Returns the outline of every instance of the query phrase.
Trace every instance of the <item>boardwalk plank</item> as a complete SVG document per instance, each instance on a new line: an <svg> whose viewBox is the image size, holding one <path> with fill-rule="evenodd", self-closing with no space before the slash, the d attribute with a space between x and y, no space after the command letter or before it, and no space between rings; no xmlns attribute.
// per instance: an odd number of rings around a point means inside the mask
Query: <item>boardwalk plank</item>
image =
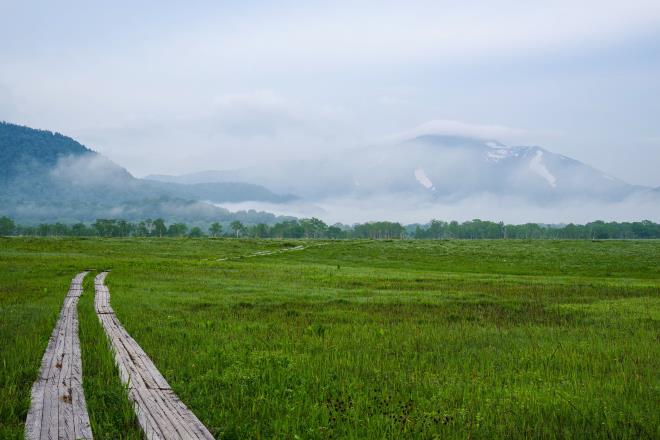
<svg viewBox="0 0 660 440"><path fill-rule="evenodd" d="M145 352L121 325L110 305L110 293L104 282L107 272L103 272L95 278L95 307L97 315L107 335L114 353L122 382L128 387L128 397L133 403L139 423L148 440L195 439L212 440L213 437L208 430L175 394L168 383Z"/></svg>
<svg viewBox="0 0 660 440"><path fill-rule="evenodd" d="M93 439L82 386L82 366L78 328L77 309L78 300L82 292L82 281L87 272L81 272L73 279L54 329L43 357L38 378L33 385L31 393L31 405L26 419L25 438L30 440L37 439Z"/></svg>

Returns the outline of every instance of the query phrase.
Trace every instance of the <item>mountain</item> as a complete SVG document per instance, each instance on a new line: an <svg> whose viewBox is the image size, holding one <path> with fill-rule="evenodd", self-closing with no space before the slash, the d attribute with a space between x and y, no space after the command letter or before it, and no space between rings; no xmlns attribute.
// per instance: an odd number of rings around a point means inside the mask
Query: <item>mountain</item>
<svg viewBox="0 0 660 440"><path fill-rule="evenodd" d="M362 193L377 193L383 190L394 192L426 193L433 198L446 201L457 200L485 193L511 197L519 197L533 203L542 203L572 199L606 200L610 201L623 199L639 189L576 160L549 151L537 146L509 146L497 141L451 136L426 135L392 145L364 150L357 160L359 167L353 167L354 191Z"/></svg>
<svg viewBox="0 0 660 440"><path fill-rule="evenodd" d="M537 146L510 146L494 140L462 136L428 134L346 151L330 157L221 171L212 170L178 176L153 175L141 180L108 159L64 135L0 122L0 215L8 215L22 222L57 221L89 221L98 218L124 218L129 220L162 217L172 221L229 221L236 219L249 223L270 223L283 219L254 209L299 216L314 216L346 222L386 218L418 221L436 217L484 216L490 218L520 215L563 220L570 218L623 216L626 212L644 212L646 217L656 217L660 203L660 189L631 185L581 162ZM231 213L216 204L229 203L248 212ZM568 215L567 206L575 211Z"/></svg>
<svg viewBox="0 0 660 440"><path fill-rule="evenodd" d="M637 193L649 193L650 189L629 184L581 162L536 146L509 146L497 141L460 136L430 135L354 150L337 157L313 161L290 162L264 168L256 167L242 170L210 171L179 176L167 176L168 180L176 182L250 182L266 186L280 192L291 192L310 200L318 200L340 197L365 197L397 194L418 196L440 203L449 203L482 194L521 198L532 204L542 204L568 200L619 201Z"/></svg>
<svg viewBox="0 0 660 440"><path fill-rule="evenodd" d="M271 214L255 212L234 214L205 201L216 202L256 200L276 203L291 200L294 196L280 196L258 185L239 183L210 183L191 185L158 182L135 178L128 171L70 138L61 134L0 122L0 214L7 215L21 221L89 221L99 218L116 218L135 219L162 217L172 221L177 220L199 221L210 220L229 221L237 219L271 223L277 218Z"/></svg>
<svg viewBox="0 0 660 440"><path fill-rule="evenodd" d="M61 157L72 156L77 156L81 157L95 154L92 151L70 138L58 133L42 130L33 129L0 121L0 183L4 187L14 179L27 173L31 173L38 169L54 168Z"/></svg>

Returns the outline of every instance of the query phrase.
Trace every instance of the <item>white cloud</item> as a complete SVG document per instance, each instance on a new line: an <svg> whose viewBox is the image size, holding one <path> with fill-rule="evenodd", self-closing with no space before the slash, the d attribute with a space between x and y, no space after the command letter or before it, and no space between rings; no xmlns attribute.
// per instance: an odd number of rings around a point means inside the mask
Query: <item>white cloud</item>
<svg viewBox="0 0 660 440"><path fill-rule="evenodd" d="M348 66L385 65L441 59L469 61L475 57L500 57L517 54L603 45L611 41L644 33L660 25L660 3L654 0L639 0L632 2L583 0L579 2L563 0L527 3L493 0L472 2L459 6L449 1L392 3L370 2L333 3L323 7L284 8L279 12L268 9L262 14L257 12L225 29L219 29L213 18L193 31L175 34L162 46L167 52L174 44L188 60L207 60L205 64L231 70L240 66L252 69L262 67L277 71L299 69L306 71L343 69Z"/></svg>
<svg viewBox="0 0 660 440"><path fill-rule="evenodd" d="M393 136L392 140L397 141L409 139L424 135L438 135L461 136L476 138L486 140L496 140L504 142L515 142L521 139L532 137L527 130L492 124L475 124L451 120L433 120L421 124L411 130L400 133Z"/></svg>
<svg viewBox="0 0 660 440"><path fill-rule="evenodd" d="M52 177L70 182L75 185L86 186L93 186L98 185L124 187L131 182L130 177L123 168L118 166L104 156L92 154L77 156L68 156L60 158L55 166L50 173Z"/></svg>
<svg viewBox="0 0 660 440"><path fill-rule="evenodd" d="M230 134L241 137L265 136L274 137L296 131L300 134L313 135L320 138L326 138L332 129L336 129L337 124L341 124L345 114L344 109L325 107L319 102L312 105L282 95L272 90L254 90L246 92L222 94L215 99L214 104L209 110L209 116L218 122L218 128Z"/></svg>

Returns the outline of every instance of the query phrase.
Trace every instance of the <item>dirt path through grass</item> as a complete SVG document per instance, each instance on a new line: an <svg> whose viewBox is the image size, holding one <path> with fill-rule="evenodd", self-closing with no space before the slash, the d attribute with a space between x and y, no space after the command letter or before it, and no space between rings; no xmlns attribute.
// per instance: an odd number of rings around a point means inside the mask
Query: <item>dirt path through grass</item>
<svg viewBox="0 0 660 440"><path fill-rule="evenodd" d="M93 439L82 386L82 366L77 313L78 300L82 292L82 282L87 272L81 272L73 279L61 311L60 316L52 334L42 360L39 376L33 385L31 393L31 404L26 420L25 439Z"/></svg>
<svg viewBox="0 0 660 440"><path fill-rule="evenodd" d="M309 245L307 246L299 245L292 247L288 247L281 249L269 251L269 250L258 251L250 254L231 257L220 258L216 261L241 260L239 259L249 258L279 254L287 252L304 250L311 247L315 247L324 246L329 243L319 243L317 244Z"/></svg>
<svg viewBox="0 0 660 440"><path fill-rule="evenodd" d="M141 427L147 439L214 439L210 432L176 395L148 356L131 336L125 330L115 315L110 303L109 289L103 284L108 272L104 272L95 277L95 307L97 315L111 343L122 382L128 388L128 396L133 404Z"/></svg>

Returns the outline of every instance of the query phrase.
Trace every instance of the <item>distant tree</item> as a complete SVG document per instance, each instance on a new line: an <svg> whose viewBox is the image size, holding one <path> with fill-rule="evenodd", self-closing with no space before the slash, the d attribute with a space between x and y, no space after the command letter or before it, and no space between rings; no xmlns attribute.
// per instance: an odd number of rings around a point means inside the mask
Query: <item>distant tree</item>
<svg viewBox="0 0 660 440"><path fill-rule="evenodd" d="M162 218L158 218L153 221L153 233L155 236L162 237L167 233L167 228L163 219Z"/></svg>
<svg viewBox="0 0 660 440"><path fill-rule="evenodd" d="M69 231L69 227L67 225L60 222L58 222L52 225L52 235L59 236L63 236L70 235Z"/></svg>
<svg viewBox="0 0 660 440"><path fill-rule="evenodd" d="M93 231L92 231L83 223L77 223L71 226L71 234L75 236L84 236L93 235Z"/></svg>
<svg viewBox="0 0 660 440"><path fill-rule="evenodd" d="M355 225L353 229L356 237L362 238L381 239L404 238L405 234L405 228L401 225L402 224L384 221L379 222L370 222L368 223Z"/></svg>
<svg viewBox="0 0 660 440"><path fill-rule="evenodd" d="M200 227L196 227L196 226L192 228L191 229L188 235L190 236L188 237L196 238L201 237L204 235L203 232Z"/></svg>
<svg viewBox="0 0 660 440"><path fill-rule="evenodd" d="M257 237L298 238L359 238L386 239L412 237L418 239L456 238L461 239L647 239L660 238L660 224L646 220L638 222L612 222L596 221L585 224L551 225L531 223L514 225L476 219L461 223L433 220L425 225L413 224L404 227L400 224L386 221L372 222L350 226L338 224L329 227L321 221L313 219L288 220L270 225L263 222L259 222L248 228L239 220L232 222L231 228L237 236L246 235ZM118 237L155 235L188 236L195 237L205 235L200 228L192 228L188 234L188 227L183 223L176 223L167 228L162 219L142 221L136 224L120 219L97 219L91 226L83 223L70 224L58 223L45 223L35 226L15 224L11 218L4 216L0 218L0 235L43 236L85 236ZM222 233L222 227L216 221L209 229L210 235L217 236Z"/></svg>
<svg viewBox="0 0 660 440"><path fill-rule="evenodd" d="M188 228L186 224L182 223L175 223L170 225L167 231L167 235L170 236L174 237L178 237L186 235Z"/></svg>
<svg viewBox="0 0 660 440"><path fill-rule="evenodd" d="M278 223L272 226L269 233L271 237L284 238L300 238L304 236L304 231L302 227L297 220L291 220Z"/></svg>
<svg viewBox="0 0 660 440"><path fill-rule="evenodd" d="M149 230L148 230L146 221L140 221L136 226L135 228L134 235L140 237L145 237L149 236Z"/></svg>
<svg viewBox="0 0 660 440"><path fill-rule="evenodd" d="M335 225L334 225L327 228L327 233L326 233L328 238L336 239L341 238L343 232L341 228Z"/></svg>
<svg viewBox="0 0 660 440"><path fill-rule="evenodd" d="M5 236L13 234L16 227L14 221L10 218L6 216L2 216L4 217L0 217L0 236Z"/></svg>
<svg viewBox="0 0 660 440"><path fill-rule="evenodd" d="M222 231L222 226L217 222L213 222L209 228L209 234L213 237L217 237L221 235Z"/></svg>
<svg viewBox="0 0 660 440"><path fill-rule="evenodd" d="M458 222L454 220L449 223L446 228L447 234L448 237L453 238L460 238L460 228L461 228Z"/></svg>
<svg viewBox="0 0 660 440"><path fill-rule="evenodd" d="M431 222L430 226L428 230L428 238L440 239L445 237L445 232L447 228L448 224L446 222L434 219Z"/></svg>
<svg viewBox="0 0 660 440"><path fill-rule="evenodd" d="M313 237L314 231L314 226L311 220L312 219L301 219L300 218L299 223L302 228L303 229L305 238L308 238Z"/></svg>
<svg viewBox="0 0 660 440"><path fill-rule="evenodd" d="M325 236L328 226L322 221L316 218L309 219L301 219L298 223L302 226L306 238L319 238Z"/></svg>
<svg viewBox="0 0 660 440"><path fill-rule="evenodd" d="M145 233L146 231L145 236L150 236L154 234L154 229L155 227L154 222L151 218L147 218L143 223L144 223Z"/></svg>
<svg viewBox="0 0 660 440"><path fill-rule="evenodd" d="M117 223L117 228L115 236L126 237L128 237L134 231L135 227L133 224L124 220L118 220Z"/></svg>
<svg viewBox="0 0 660 440"><path fill-rule="evenodd" d="M235 233L237 238L240 234L244 232L245 228L241 221L235 220L230 223L231 230L232 229Z"/></svg>
<svg viewBox="0 0 660 440"><path fill-rule="evenodd" d="M96 231L99 236L106 237L111 237L114 235L114 231L116 224L116 220L110 219L97 219L93 225L93 227Z"/></svg>
<svg viewBox="0 0 660 440"><path fill-rule="evenodd" d="M252 237L264 238L269 236L269 229L267 225L263 223L259 223L259 224L252 226L249 230L249 235L254 236Z"/></svg>

